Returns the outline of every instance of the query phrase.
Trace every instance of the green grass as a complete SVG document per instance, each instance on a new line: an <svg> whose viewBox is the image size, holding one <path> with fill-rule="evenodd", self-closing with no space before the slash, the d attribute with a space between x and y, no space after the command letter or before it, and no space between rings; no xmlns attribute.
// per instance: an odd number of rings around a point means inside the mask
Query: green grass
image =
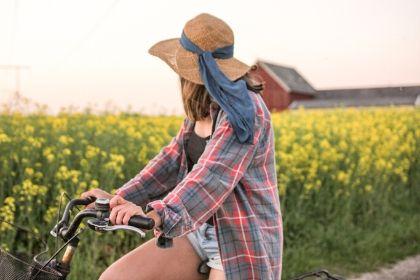
<svg viewBox="0 0 420 280"><path fill-rule="evenodd" d="M347 277L362 272L374 271L385 264L392 263L412 255L420 253L420 208L414 211L402 211L397 209L386 218L371 221L364 226L358 227L338 221L326 227L309 226L305 228L308 238L286 242L283 267L283 279L288 279L302 272L324 268L334 273Z"/></svg>

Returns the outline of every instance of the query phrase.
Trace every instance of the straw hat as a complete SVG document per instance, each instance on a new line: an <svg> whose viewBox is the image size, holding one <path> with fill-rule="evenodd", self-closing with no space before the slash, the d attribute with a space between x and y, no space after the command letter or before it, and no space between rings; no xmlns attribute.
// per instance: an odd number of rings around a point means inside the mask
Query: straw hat
<svg viewBox="0 0 420 280"><path fill-rule="evenodd" d="M206 13L202 13L188 21L185 25L183 30L185 34L192 42L205 51L213 51L218 48L228 46L234 44L234 37L233 32L229 26L223 21L216 17ZM198 55L185 49L180 43L178 38L173 38L158 42L149 49L150 54L158 57L168 64L174 71L184 78L198 84L203 84L199 71ZM233 57L228 59L215 59L221 71L232 81L238 79L249 71L251 67Z"/></svg>

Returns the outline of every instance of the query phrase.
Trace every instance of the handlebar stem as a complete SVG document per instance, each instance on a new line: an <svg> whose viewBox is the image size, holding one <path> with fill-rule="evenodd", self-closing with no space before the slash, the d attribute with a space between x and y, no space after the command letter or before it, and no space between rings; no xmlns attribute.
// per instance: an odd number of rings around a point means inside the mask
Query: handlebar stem
<svg viewBox="0 0 420 280"><path fill-rule="evenodd" d="M70 200L68 204L66 206L61 219L53 229L52 231L58 234L68 225L70 218L70 212L75 206L80 205L84 206L88 205L93 202L97 199L94 197L88 197L86 198L74 199Z"/></svg>
<svg viewBox="0 0 420 280"><path fill-rule="evenodd" d="M59 233L63 239L67 241L68 240L73 237L78 228L83 220L83 219L88 217L99 218L102 216L101 212L95 211L96 210L91 210L87 209L89 210L84 210L78 213L74 218L73 222L70 224L69 228L63 228Z"/></svg>

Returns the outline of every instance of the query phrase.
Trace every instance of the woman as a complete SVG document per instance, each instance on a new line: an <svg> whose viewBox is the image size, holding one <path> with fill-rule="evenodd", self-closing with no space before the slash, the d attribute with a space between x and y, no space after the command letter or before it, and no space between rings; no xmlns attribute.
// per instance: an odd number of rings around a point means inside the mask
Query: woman
<svg viewBox="0 0 420 280"><path fill-rule="evenodd" d="M210 269L209 280L228 279L280 279L282 259L283 235L275 165L274 135L270 114L260 95L261 85L255 85L249 75L250 67L233 57L233 32L225 22L209 14L200 14L186 23L181 37L162 41L154 45L148 52L164 60L181 78L181 89L186 117L177 135L137 175L118 190L115 196L98 189L86 192L82 196L110 197L112 209L110 219L113 224L126 224L132 215L147 215L155 220L155 237L116 261L101 275L101 279L207 279L207 275L198 272L203 260ZM173 246L166 246L158 241L173 239Z"/></svg>

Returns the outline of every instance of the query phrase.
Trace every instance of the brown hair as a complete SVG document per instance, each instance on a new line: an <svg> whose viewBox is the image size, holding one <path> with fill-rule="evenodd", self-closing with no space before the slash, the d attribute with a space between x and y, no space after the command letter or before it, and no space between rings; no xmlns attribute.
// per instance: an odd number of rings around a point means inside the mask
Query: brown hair
<svg viewBox="0 0 420 280"><path fill-rule="evenodd" d="M216 103L211 97L206 89L204 85L197 84L185 79L180 76L181 90L184 110L188 118L193 121L197 121L205 119L209 115L212 102ZM256 65L254 65L248 73L238 79L244 79L246 83L248 90L252 91L257 94L261 94L261 92L264 88L264 85L260 77L252 72L256 70Z"/></svg>

